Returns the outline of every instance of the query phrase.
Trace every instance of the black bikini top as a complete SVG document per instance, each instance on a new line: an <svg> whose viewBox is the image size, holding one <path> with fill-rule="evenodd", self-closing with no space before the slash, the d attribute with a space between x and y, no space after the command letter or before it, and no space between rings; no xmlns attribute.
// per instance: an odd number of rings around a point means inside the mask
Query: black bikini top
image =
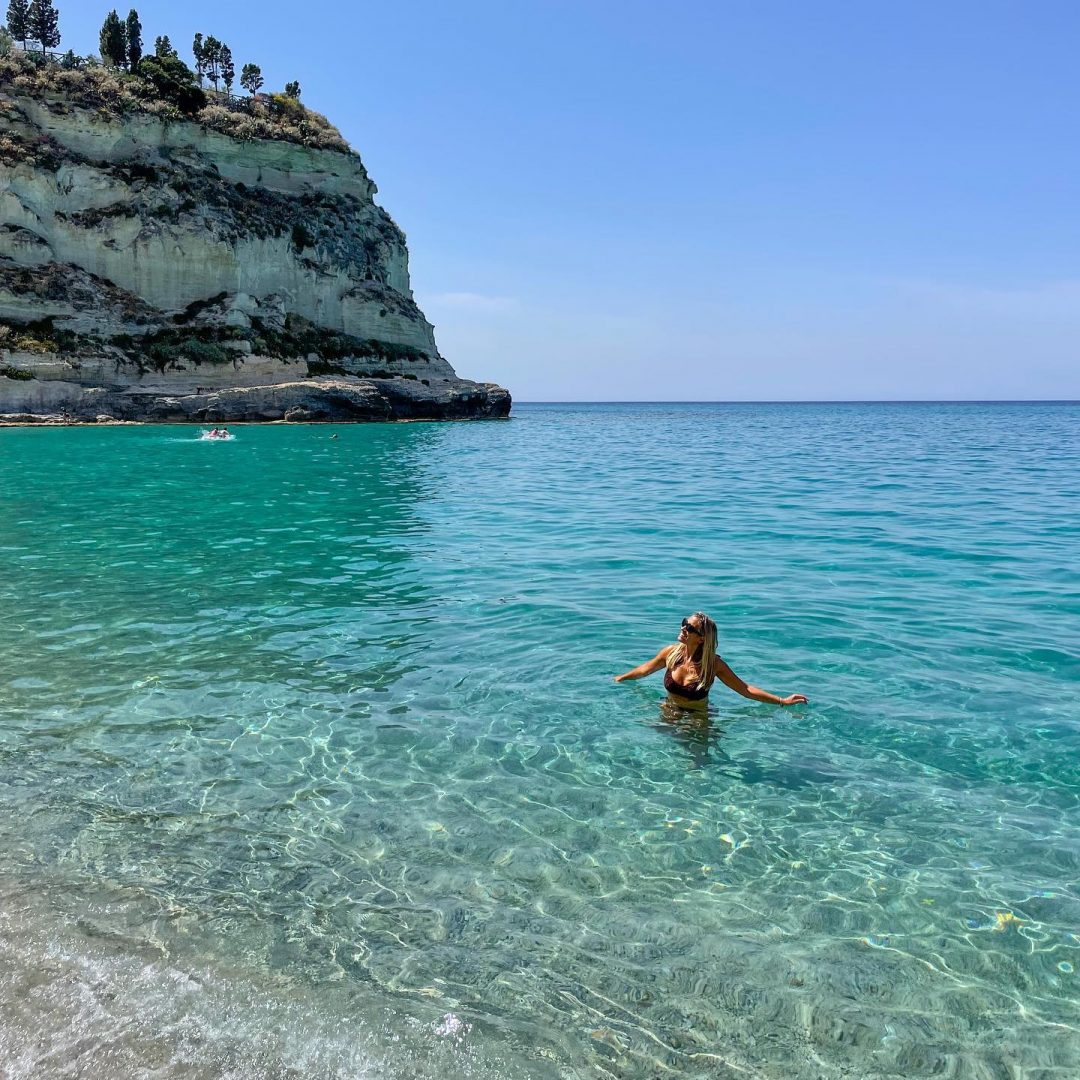
<svg viewBox="0 0 1080 1080"><path fill-rule="evenodd" d="M684 686L675 680L670 667L665 670L664 683L665 689L670 693L685 699L694 701L703 700L708 696L710 686L702 689ZM692 659L696 662L700 660L701 648L699 647Z"/></svg>
<svg viewBox="0 0 1080 1080"><path fill-rule="evenodd" d="M676 682L671 673L671 669L666 669L664 679L664 687L668 692L684 699L697 701L702 700L708 696L709 688L701 689L686 687Z"/></svg>

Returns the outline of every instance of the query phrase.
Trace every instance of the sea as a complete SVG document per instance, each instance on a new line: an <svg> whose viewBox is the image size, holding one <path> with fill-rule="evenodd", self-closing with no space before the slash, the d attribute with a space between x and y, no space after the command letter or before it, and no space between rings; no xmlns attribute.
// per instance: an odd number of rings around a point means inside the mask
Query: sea
<svg viewBox="0 0 1080 1080"><path fill-rule="evenodd" d="M6 1078L467 1078L805 1080L1072 1080L1080 1070L1080 405L1067 403L753 404L518 404L507 422L235 426L227 443L185 426L14 428L0 432L0 1071ZM781 709L714 687L707 713L673 708L658 676L616 685L612 677L654 656L698 609L717 621L721 656L748 683L810 702Z"/></svg>

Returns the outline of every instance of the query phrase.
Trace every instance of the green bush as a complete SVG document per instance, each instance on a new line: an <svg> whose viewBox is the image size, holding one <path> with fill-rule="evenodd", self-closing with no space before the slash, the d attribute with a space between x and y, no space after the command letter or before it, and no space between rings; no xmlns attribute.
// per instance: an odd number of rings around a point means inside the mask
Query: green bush
<svg viewBox="0 0 1080 1080"><path fill-rule="evenodd" d="M311 232L302 224L297 223L292 226L292 245L298 251L314 246L315 242L315 238Z"/></svg>
<svg viewBox="0 0 1080 1080"><path fill-rule="evenodd" d="M168 367L184 361L200 365L204 363L211 364L222 364L232 361L232 355L215 342L201 340L197 338L180 338L166 337L165 339L152 342L145 351L156 369L163 372Z"/></svg>
<svg viewBox="0 0 1080 1080"><path fill-rule="evenodd" d="M129 182L139 180L143 180L152 183L156 182L158 178L158 171L153 165L142 162L132 162L121 167L120 171L125 175Z"/></svg>
<svg viewBox="0 0 1080 1080"><path fill-rule="evenodd" d="M143 57L139 67L139 76L152 85L161 98L176 106L184 115L193 116L206 106L207 100L205 92L197 85L195 74L176 55L154 56Z"/></svg>
<svg viewBox="0 0 1080 1080"><path fill-rule="evenodd" d="M287 94L275 93L270 96L270 109L271 115L283 118L293 123L303 122L306 118L306 110L296 97Z"/></svg>
<svg viewBox="0 0 1080 1080"><path fill-rule="evenodd" d="M0 325L0 349L37 354L45 354L59 351L60 345L48 319L24 325ZM8 374L8 378L27 377L33 376L19 376Z"/></svg>

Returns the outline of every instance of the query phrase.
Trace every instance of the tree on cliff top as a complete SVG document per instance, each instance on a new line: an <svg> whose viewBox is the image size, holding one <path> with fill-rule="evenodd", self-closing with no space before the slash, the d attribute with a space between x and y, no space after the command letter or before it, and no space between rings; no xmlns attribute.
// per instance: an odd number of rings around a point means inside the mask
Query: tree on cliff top
<svg viewBox="0 0 1080 1080"><path fill-rule="evenodd" d="M195 60L195 73L197 77L199 86L201 87L206 68L205 67L203 34L196 33L193 40L192 49L193 56Z"/></svg>
<svg viewBox="0 0 1080 1080"><path fill-rule="evenodd" d="M106 16L99 35L99 49L102 60L108 67L122 67L126 61L127 45L125 28L116 11L112 10Z"/></svg>
<svg viewBox="0 0 1080 1080"><path fill-rule="evenodd" d="M179 58L176 50L172 45L169 36L156 36L154 46L154 53L157 58L174 57Z"/></svg>
<svg viewBox="0 0 1080 1080"><path fill-rule="evenodd" d="M227 97L231 98L231 92L235 77L235 67L232 55L231 50L228 46L223 44L220 50L221 73L222 81L225 87Z"/></svg>
<svg viewBox="0 0 1080 1080"><path fill-rule="evenodd" d="M243 66L240 79L241 86L249 91L253 98L263 84L264 80L259 66L254 64L248 63Z"/></svg>
<svg viewBox="0 0 1080 1080"><path fill-rule="evenodd" d="M126 57L129 71L137 72L142 56L142 29L138 14L135 9L131 9L126 20Z"/></svg>
<svg viewBox="0 0 1080 1080"><path fill-rule="evenodd" d="M29 0L9 0L6 25L13 38L21 42L25 51L30 28L29 15Z"/></svg>
<svg viewBox="0 0 1080 1080"><path fill-rule="evenodd" d="M51 0L30 0L28 11L30 38L41 44L43 54L59 45L61 37L58 27L58 13Z"/></svg>
<svg viewBox="0 0 1080 1080"><path fill-rule="evenodd" d="M289 97L299 101L301 90L300 85L298 81L287 82L284 88L284 94Z"/></svg>
<svg viewBox="0 0 1080 1080"><path fill-rule="evenodd" d="M202 52L204 68L206 75L214 84L215 91L217 90L221 75L222 54L223 44L217 39L211 35L207 35L203 43L203 48Z"/></svg>

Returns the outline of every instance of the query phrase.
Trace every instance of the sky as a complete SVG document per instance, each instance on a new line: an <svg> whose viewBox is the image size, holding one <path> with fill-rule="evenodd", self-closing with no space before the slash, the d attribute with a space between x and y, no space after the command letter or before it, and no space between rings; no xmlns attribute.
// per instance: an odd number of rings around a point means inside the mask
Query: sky
<svg viewBox="0 0 1080 1080"><path fill-rule="evenodd" d="M258 62L271 90L297 79L306 105L327 115L359 152L380 190L377 199L407 233L414 290L444 354L463 377L500 382L520 401L1080 399L1080 5L1074 0L909 0L896 4L825 0L454 0L398 0L393 4L266 0L256 4L143 0L138 6L146 41L167 33L187 60L196 30L229 43L237 63ZM58 0L63 47L91 53L108 7L93 0Z"/></svg>

